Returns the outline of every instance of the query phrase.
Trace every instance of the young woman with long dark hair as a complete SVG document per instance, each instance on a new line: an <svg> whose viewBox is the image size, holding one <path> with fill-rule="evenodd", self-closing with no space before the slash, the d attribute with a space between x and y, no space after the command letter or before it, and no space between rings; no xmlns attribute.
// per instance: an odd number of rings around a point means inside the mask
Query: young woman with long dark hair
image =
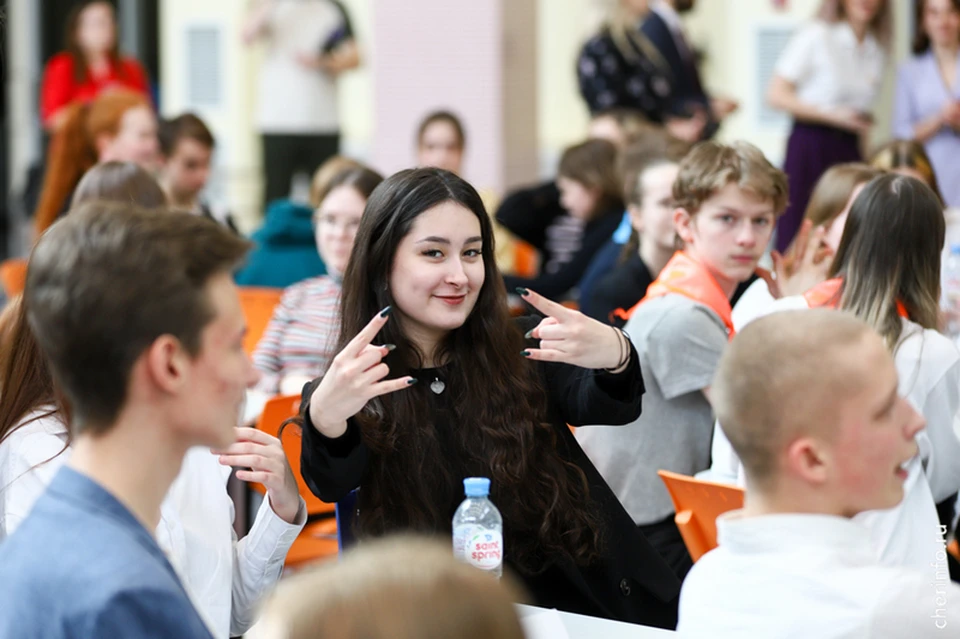
<svg viewBox="0 0 960 639"><path fill-rule="evenodd" d="M326 502L338 501L359 487L357 518L352 524L361 537L404 531L450 534L452 514L463 497L461 479L481 475L492 479L492 500L504 514L505 563L522 577L538 605L670 628L674 627L679 581L640 533L574 439L566 424L624 424L639 416L643 385L636 353L623 333L521 288L521 297L547 317L510 320L503 281L494 263L491 225L476 190L454 174L436 169L412 169L389 177L373 192L361 221L344 279L338 352L326 374L304 389L302 473L311 489Z"/></svg>

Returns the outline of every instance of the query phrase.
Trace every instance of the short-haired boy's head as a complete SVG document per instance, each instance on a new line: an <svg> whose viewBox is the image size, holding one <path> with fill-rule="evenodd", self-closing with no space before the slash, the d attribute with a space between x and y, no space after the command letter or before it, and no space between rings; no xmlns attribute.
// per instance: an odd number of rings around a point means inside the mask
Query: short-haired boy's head
<svg viewBox="0 0 960 639"><path fill-rule="evenodd" d="M710 392L711 405L724 432L743 464L749 490L765 496L795 497L800 490L819 494L817 503L837 514L850 516L864 510L894 507L904 496L899 467L918 452L913 436L923 427L923 420L898 393L898 377L893 360L880 337L865 323L845 312L823 309L778 312L750 323L735 337L721 357Z"/></svg>
<svg viewBox="0 0 960 639"><path fill-rule="evenodd" d="M206 186L209 179L215 142L214 137L204 122L193 113L185 113L175 118L161 122L158 132L162 161L164 186L168 191L173 204L179 206L193 206L193 202Z"/></svg>
<svg viewBox="0 0 960 639"><path fill-rule="evenodd" d="M478 639L522 639L523 633L514 605L525 598L510 574L498 581L482 571L457 561L448 548L435 541L406 536L395 536L369 542L348 551L340 562L331 562L303 572L282 583L266 606L260 626L265 639L307 639L321 636L327 639Z"/></svg>
<svg viewBox="0 0 960 639"><path fill-rule="evenodd" d="M787 206L788 185L785 173L772 165L758 148L744 141L737 141L727 145L711 141L696 144L681 162L678 177L674 185L674 197L678 207L685 209L691 216L696 214L704 203L731 182L761 201L769 201L777 215L781 214Z"/></svg>
<svg viewBox="0 0 960 639"><path fill-rule="evenodd" d="M199 117L192 113L184 113L174 118L162 120L158 128L158 138L161 151L164 157L168 158L175 154L179 142L186 139L194 140L208 149L213 149L215 145L215 139L212 133L205 123Z"/></svg>
<svg viewBox="0 0 960 639"><path fill-rule="evenodd" d="M215 277L228 274L246 254L250 244L209 219L184 213L141 209L116 203L88 202L75 209L41 236L30 258L25 295L30 326L76 416L75 432L105 432L126 404L131 371L139 358L160 336L171 336L191 358L200 352L203 329L217 315L207 286Z"/></svg>

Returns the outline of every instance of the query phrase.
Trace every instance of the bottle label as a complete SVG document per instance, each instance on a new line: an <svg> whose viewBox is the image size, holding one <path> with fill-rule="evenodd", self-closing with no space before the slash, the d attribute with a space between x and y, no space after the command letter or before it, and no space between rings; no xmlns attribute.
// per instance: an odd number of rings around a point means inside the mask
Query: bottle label
<svg viewBox="0 0 960 639"><path fill-rule="evenodd" d="M484 570L495 570L500 566L503 560L503 543L501 531L491 530L477 526L466 526L456 532L457 541L462 541L462 557L467 563Z"/></svg>

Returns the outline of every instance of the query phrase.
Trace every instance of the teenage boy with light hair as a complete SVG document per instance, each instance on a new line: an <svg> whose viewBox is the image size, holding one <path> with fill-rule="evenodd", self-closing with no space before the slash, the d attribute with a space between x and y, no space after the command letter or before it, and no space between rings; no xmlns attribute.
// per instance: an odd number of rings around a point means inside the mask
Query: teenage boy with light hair
<svg viewBox="0 0 960 639"><path fill-rule="evenodd" d="M935 580L909 569L882 566L867 529L850 518L863 511L895 507L904 497L905 465L917 454L916 434L924 427L924 420L899 393L895 363L882 338L865 323L847 313L819 309L776 313L749 324L732 342L721 359L711 391L711 401L723 429L744 465L746 484L745 508L722 515L717 521L719 547L701 558L687 577L681 594L679 632L684 636L849 639L857 637L904 638L943 637L949 622L960 623L960 588L949 581L946 566Z"/></svg>

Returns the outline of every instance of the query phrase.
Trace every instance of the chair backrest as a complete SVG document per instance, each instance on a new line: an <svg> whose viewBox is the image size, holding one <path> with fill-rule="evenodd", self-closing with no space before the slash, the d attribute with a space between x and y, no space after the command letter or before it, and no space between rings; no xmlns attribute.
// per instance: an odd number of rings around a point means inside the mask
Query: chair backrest
<svg viewBox="0 0 960 639"><path fill-rule="evenodd" d="M718 516L728 511L744 507L744 491L740 487L706 481L660 469L658 473L664 483L673 501L676 512L675 520L694 563L704 554L717 546L717 535L716 520Z"/></svg>
<svg viewBox="0 0 960 639"><path fill-rule="evenodd" d="M22 293L25 288L28 261L24 258L11 258L0 263L0 283L7 298L11 298Z"/></svg>
<svg viewBox="0 0 960 639"><path fill-rule="evenodd" d="M244 338L244 349L248 354L252 353L263 334L283 293L282 289L258 287L240 287L239 294L247 326L247 332Z"/></svg>
<svg viewBox="0 0 960 639"><path fill-rule="evenodd" d="M300 470L300 457L302 445L302 433L298 426L292 424L283 429L282 438L279 433L280 426L288 419L298 414L301 398L297 395L287 395L273 398L266 403L258 424L258 429L280 439L292 471L296 479L299 492L306 503L308 517L318 515L334 513L334 505L322 501L311 492L302 477ZM250 484L254 489L263 494L267 490L260 484Z"/></svg>
<svg viewBox="0 0 960 639"><path fill-rule="evenodd" d="M356 542L353 527L356 517L356 506L358 490L352 490L342 499L336 505L336 516L338 549L341 554Z"/></svg>
<svg viewBox="0 0 960 639"><path fill-rule="evenodd" d="M535 277L539 269L538 261L539 257L536 249L529 244L520 240L515 241L513 271L518 277L531 278Z"/></svg>

